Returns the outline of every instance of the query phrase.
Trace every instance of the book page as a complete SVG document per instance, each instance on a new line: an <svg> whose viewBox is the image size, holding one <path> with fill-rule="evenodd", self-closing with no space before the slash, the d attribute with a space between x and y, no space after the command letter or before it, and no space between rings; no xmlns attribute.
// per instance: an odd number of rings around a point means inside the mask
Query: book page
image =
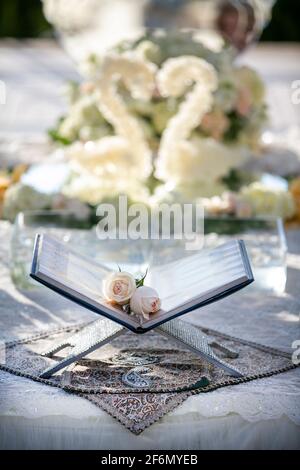
<svg viewBox="0 0 300 470"><path fill-rule="evenodd" d="M209 292L213 293L232 284L242 281L247 275L243 261L238 241L232 241L213 250L201 251L194 255L188 256L178 261L172 262L162 266L157 266L150 270L149 280L149 284L158 291L162 302L162 306L165 311L169 311L187 303L200 298Z"/></svg>
<svg viewBox="0 0 300 470"><path fill-rule="evenodd" d="M109 272L109 270L102 266L85 259L78 254L71 251L67 246L52 238L44 236L42 249L39 258L39 271L50 277L55 279L64 285L90 296L95 300L102 300L102 281Z"/></svg>
<svg viewBox="0 0 300 470"><path fill-rule="evenodd" d="M51 280L53 285L63 291L90 303L100 309L105 309L105 312L110 314L116 318L135 326L139 326L138 320L124 312L121 307L110 303L102 296L102 283L105 277L110 273L109 269L76 253L66 245L51 237L43 236L38 258L37 274L48 281Z"/></svg>

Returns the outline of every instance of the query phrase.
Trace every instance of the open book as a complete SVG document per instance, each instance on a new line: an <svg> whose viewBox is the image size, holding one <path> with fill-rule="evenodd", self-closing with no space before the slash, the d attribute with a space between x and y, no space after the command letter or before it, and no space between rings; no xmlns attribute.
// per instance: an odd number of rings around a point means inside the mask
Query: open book
<svg viewBox="0 0 300 470"><path fill-rule="evenodd" d="M111 304L102 297L102 281L109 274L110 270L104 266L84 257L56 239L47 235L37 235L35 243L31 273L31 277L51 289L79 304L124 326L137 333L143 333L163 323L217 300L238 290L253 282L253 277L249 261L243 241L231 241L212 250L204 250L175 261L155 267L149 269L145 284L155 288L159 294L161 301L161 309L156 313L151 315L149 320L129 315L120 307Z"/></svg>

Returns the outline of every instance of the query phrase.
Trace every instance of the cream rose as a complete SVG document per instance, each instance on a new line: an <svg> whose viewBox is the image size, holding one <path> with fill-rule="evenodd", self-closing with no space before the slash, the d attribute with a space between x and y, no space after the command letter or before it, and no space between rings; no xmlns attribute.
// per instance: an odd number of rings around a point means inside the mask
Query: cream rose
<svg viewBox="0 0 300 470"><path fill-rule="evenodd" d="M150 287L146 286L142 286L137 288L133 294L130 300L130 308L132 312L138 315L142 315L144 318L149 319L149 315L158 311L161 307L161 301L156 290Z"/></svg>
<svg viewBox="0 0 300 470"><path fill-rule="evenodd" d="M188 186L195 182L199 185L205 183L209 185L213 184L226 175L227 175L230 169L239 167L246 161L249 154L245 147L233 145L226 145L211 138L205 138L193 137L188 143L182 142L178 144L177 151L167 156L164 160L156 160L157 175L160 175L162 180L167 181L177 186L182 184Z"/></svg>
<svg viewBox="0 0 300 470"><path fill-rule="evenodd" d="M129 302L130 299L136 290L136 282L134 277L130 274L126 272L114 272L107 276L103 283L103 294L105 298L109 301L116 303L120 305L124 305Z"/></svg>
<svg viewBox="0 0 300 470"><path fill-rule="evenodd" d="M257 216L271 216L280 217L284 219L290 219L295 213L295 205L291 192L283 190L270 188L259 182L255 182L246 187L242 188L239 197L239 201L250 206L254 215Z"/></svg>

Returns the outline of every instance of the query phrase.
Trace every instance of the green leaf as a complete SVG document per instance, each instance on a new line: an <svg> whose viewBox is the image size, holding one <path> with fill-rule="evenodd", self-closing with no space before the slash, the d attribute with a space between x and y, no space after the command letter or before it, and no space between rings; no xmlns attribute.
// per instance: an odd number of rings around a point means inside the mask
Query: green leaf
<svg viewBox="0 0 300 470"><path fill-rule="evenodd" d="M65 146L69 145L72 143L71 140L68 139L59 134L59 132L55 129L50 129L49 131L48 129L48 134L51 139L56 142L58 142Z"/></svg>
<svg viewBox="0 0 300 470"><path fill-rule="evenodd" d="M139 279L136 279L136 286L137 288L142 286L144 285L144 281L146 277L148 272L148 267L143 277Z"/></svg>

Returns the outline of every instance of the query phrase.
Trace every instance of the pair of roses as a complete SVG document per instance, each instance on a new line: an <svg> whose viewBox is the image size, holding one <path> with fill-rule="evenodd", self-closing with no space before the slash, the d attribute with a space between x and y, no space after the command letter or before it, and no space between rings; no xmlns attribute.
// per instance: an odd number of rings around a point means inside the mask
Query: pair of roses
<svg viewBox="0 0 300 470"><path fill-rule="evenodd" d="M118 272L113 272L106 277L103 282L103 296L110 302L124 307L128 306L131 312L137 315L143 316L145 319L149 319L150 314L156 313L161 307L161 301L156 290L150 287L143 285L146 275L137 281L130 273L120 271Z"/></svg>

